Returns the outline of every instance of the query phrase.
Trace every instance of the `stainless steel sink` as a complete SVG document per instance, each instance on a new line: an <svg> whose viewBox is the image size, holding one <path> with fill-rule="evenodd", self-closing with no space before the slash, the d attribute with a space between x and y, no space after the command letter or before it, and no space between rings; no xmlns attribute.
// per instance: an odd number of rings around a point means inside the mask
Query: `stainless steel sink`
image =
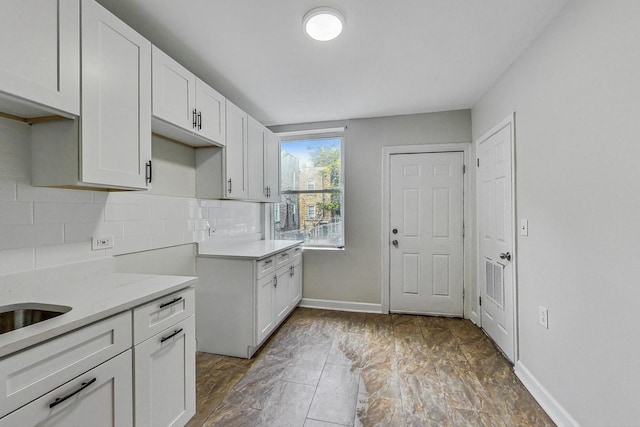
<svg viewBox="0 0 640 427"><path fill-rule="evenodd" d="M0 307L0 334L5 333L34 324L59 316L71 310L69 306L35 303L22 303Z"/></svg>

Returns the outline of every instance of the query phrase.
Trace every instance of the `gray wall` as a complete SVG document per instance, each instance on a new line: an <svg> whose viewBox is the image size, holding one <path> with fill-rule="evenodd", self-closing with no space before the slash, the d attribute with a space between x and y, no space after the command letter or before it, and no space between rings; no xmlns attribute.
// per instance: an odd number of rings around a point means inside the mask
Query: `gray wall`
<svg viewBox="0 0 640 427"><path fill-rule="evenodd" d="M516 111L517 215L529 220L529 237L518 237L518 286L520 346L520 361L576 421L583 425L637 425L640 419L640 365L638 359L640 336L636 314L640 297L638 252L640 239L640 169L638 162L640 155L640 1L595 1L571 1L562 13L472 109L474 140L510 113ZM549 309L549 330L542 328L538 323L538 305Z"/></svg>
<svg viewBox="0 0 640 427"><path fill-rule="evenodd" d="M471 142L471 123L469 110L390 117L352 120L338 122L271 127L273 131L278 132L326 127L347 126L345 137L345 207L344 205L346 251L331 251L313 250L305 251L304 280L303 298L380 304L381 300L381 286L382 146Z"/></svg>

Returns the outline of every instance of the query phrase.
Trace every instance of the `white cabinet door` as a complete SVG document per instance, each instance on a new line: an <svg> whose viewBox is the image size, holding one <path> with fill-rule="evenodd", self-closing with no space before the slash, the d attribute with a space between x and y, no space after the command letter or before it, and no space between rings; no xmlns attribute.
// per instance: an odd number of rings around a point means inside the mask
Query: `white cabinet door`
<svg viewBox="0 0 640 427"><path fill-rule="evenodd" d="M80 51L79 2L75 0L21 0L19 1L3 1L0 16L0 63L0 94L5 94L65 113L80 116ZM18 104L7 107L0 101L1 110L22 117L36 117L41 115L42 108L32 108Z"/></svg>
<svg viewBox="0 0 640 427"><path fill-rule="evenodd" d="M153 116L186 130L191 131L195 129L197 117L196 104L196 76L159 49L154 45L152 49L153 75Z"/></svg>
<svg viewBox="0 0 640 427"><path fill-rule="evenodd" d="M146 164L151 160L151 43L94 1L82 1L82 118L81 181L92 184L139 188L146 188Z"/></svg>
<svg viewBox="0 0 640 427"><path fill-rule="evenodd" d="M67 426L124 427L133 425L132 366L131 349L119 355L24 406L0 420L0 427L27 426Z"/></svg>
<svg viewBox="0 0 640 427"><path fill-rule="evenodd" d="M135 348L135 423L137 427L146 426L158 427L171 426L184 426L195 413L195 318L192 316L139 344Z"/></svg>
<svg viewBox="0 0 640 427"><path fill-rule="evenodd" d="M274 292L275 279L275 275L268 275L257 281L256 311L257 315L256 317L257 325L256 334L257 332L256 345L263 341L268 336L275 326L274 311L274 300L275 290Z"/></svg>
<svg viewBox="0 0 640 427"><path fill-rule="evenodd" d="M276 274L275 301L275 320L277 324L286 317L289 311L290 305L290 294L291 270L289 269L289 265L277 269Z"/></svg>
<svg viewBox="0 0 640 427"><path fill-rule="evenodd" d="M247 158L248 180L248 198L252 200L262 201L266 201L266 196L267 192L264 182L265 139L267 129L261 123L249 116L248 119L248 143Z"/></svg>
<svg viewBox="0 0 640 427"><path fill-rule="evenodd" d="M279 191L279 161L280 157L279 146L279 139L272 131L267 130L265 141L265 151L264 182L266 187L267 195L266 201L274 203L279 201L280 196Z"/></svg>
<svg viewBox="0 0 640 427"><path fill-rule="evenodd" d="M302 258L300 255L296 260L292 262L291 269L291 274L289 291L290 307L294 307L299 303L302 298L302 287L303 279L302 281L303 274L302 265Z"/></svg>
<svg viewBox="0 0 640 427"><path fill-rule="evenodd" d="M226 115L225 98L219 93L201 80L196 77L196 93L197 121L197 133L202 137L208 140L214 141L220 145L225 145L226 127Z"/></svg>
<svg viewBox="0 0 640 427"><path fill-rule="evenodd" d="M226 102L226 132L227 132L225 152L225 174L226 178L225 187L226 198L247 199L247 170L246 165L248 122L248 115L242 110L228 100Z"/></svg>

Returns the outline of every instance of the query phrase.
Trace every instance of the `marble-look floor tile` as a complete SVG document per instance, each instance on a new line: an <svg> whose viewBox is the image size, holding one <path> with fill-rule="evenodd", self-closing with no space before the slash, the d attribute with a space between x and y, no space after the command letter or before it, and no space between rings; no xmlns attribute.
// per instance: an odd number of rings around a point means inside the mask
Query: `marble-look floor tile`
<svg viewBox="0 0 640 427"><path fill-rule="evenodd" d="M305 422L304 427L343 427L344 425L317 420L307 418Z"/></svg>
<svg viewBox="0 0 640 427"><path fill-rule="evenodd" d="M356 367L360 367L362 362L362 355L364 344L363 334L348 333L339 331L335 335L326 362L326 363L351 366Z"/></svg>
<svg viewBox="0 0 640 427"><path fill-rule="evenodd" d="M297 309L251 360L240 359L203 353L197 353L197 413L187 427L214 426L303 426L307 427L374 426L553 426L552 421L515 376L512 366L483 332L467 320L424 316L347 313L310 309Z"/></svg>
<svg viewBox="0 0 640 427"><path fill-rule="evenodd" d="M260 414L259 424L266 426L293 427L299 427L303 425L316 389L315 386L279 381L273 389Z"/></svg>
<svg viewBox="0 0 640 427"><path fill-rule="evenodd" d="M366 427L370 426L383 427L389 427L402 426L404 423L404 419L402 403L400 399L393 399L377 396L363 394L359 394L357 403L355 420L354 421L354 426L359 427Z"/></svg>
<svg viewBox="0 0 640 427"><path fill-rule="evenodd" d="M359 394L363 395L388 398L393 399L401 399L400 384L400 378L397 369L380 369L365 367L360 370Z"/></svg>
<svg viewBox="0 0 640 427"><path fill-rule="evenodd" d="M348 425L352 423L354 419L359 381L359 369L350 367L350 366L326 364L318 385L308 414L308 418L340 424Z"/></svg>
<svg viewBox="0 0 640 427"><path fill-rule="evenodd" d="M492 414L470 410L458 409L451 409L451 419L454 426L461 427L506 427L506 425L498 413L494 413Z"/></svg>

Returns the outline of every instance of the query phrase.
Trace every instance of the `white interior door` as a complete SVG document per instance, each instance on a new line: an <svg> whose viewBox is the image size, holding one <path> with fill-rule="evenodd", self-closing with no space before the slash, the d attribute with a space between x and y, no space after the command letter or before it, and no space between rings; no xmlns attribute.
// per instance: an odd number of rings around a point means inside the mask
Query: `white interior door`
<svg viewBox="0 0 640 427"><path fill-rule="evenodd" d="M478 227L479 237L478 280L480 289L481 319L482 327L498 345L509 359L513 362L515 354L514 319L513 228L512 189L512 144L511 121L483 139L479 140L477 145L478 163L477 187L478 193Z"/></svg>
<svg viewBox="0 0 640 427"><path fill-rule="evenodd" d="M463 287L464 283L463 240L463 152L445 152L441 153L391 154L390 181L390 311L395 312L456 316L463 316Z"/></svg>

